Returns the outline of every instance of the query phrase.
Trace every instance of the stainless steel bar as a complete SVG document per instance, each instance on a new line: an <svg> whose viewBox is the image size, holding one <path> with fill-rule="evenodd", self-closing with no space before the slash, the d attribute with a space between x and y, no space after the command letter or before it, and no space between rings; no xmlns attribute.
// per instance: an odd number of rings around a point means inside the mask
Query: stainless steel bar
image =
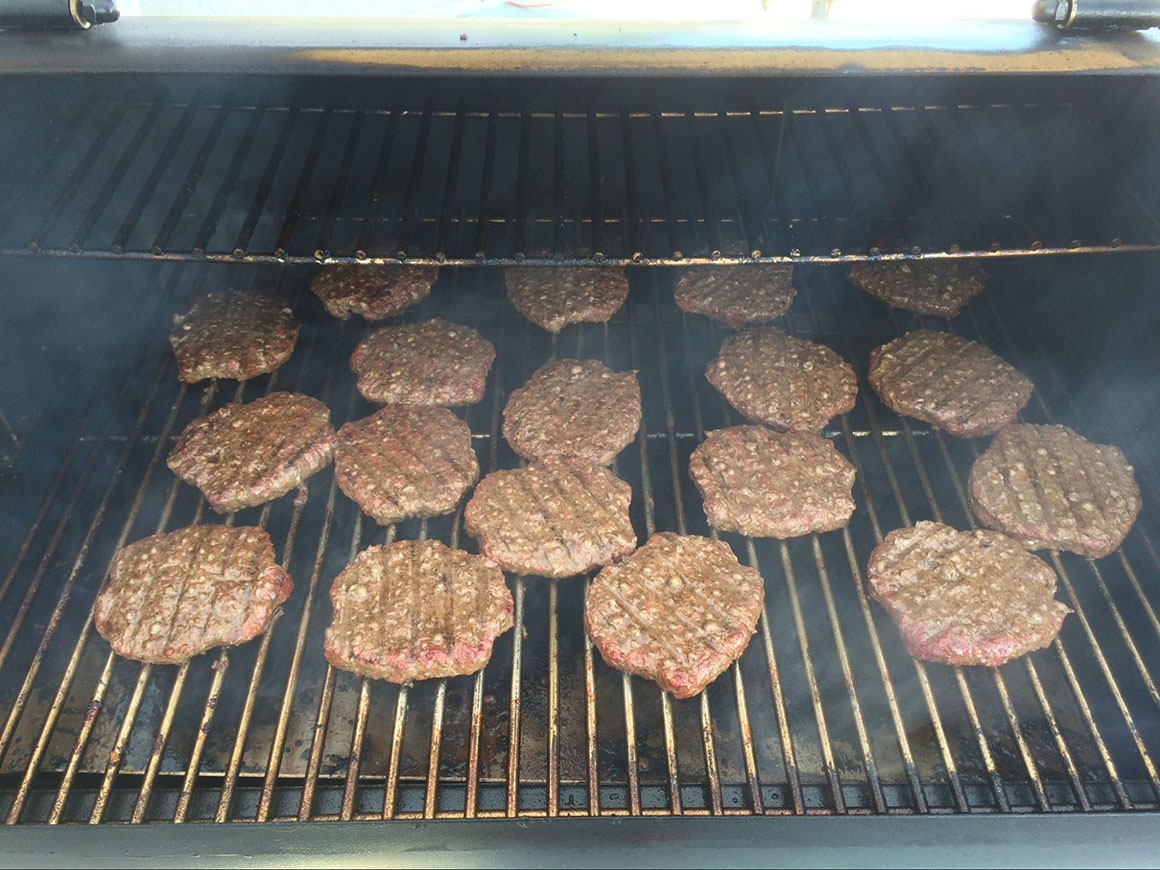
<svg viewBox="0 0 1160 870"><path fill-rule="evenodd" d="M374 224L373 210L382 197L388 168L393 147L398 123L398 111L393 109L389 113L378 152L374 178L368 191L368 197L364 209L356 247L355 257L356 261L366 260L370 249Z"/></svg>
<svg viewBox="0 0 1160 870"><path fill-rule="evenodd" d="M434 246L437 255L446 253L446 245L452 214L452 207L457 193L463 147L465 116L462 102L455 116L452 134L452 141L444 184L444 190L436 225L437 229Z"/></svg>
<svg viewBox="0 0 1160 870"><path fill-rule="evenodd" d="M290 109L286 114L275 141L271 147L264 171L253 198L243 225L235 241L230 258L236 260L246 256L254 232L260 219L290 139L291 134L300 116L298 109ZM274 262L284 258L273 257Z"/></svg>
<svg viewBox="0 0 1160 870"><path fill-rule="evenodd" d="M552 202L552 250L554 254L564 253L564 246L563 242L564 226L563 196L566 182L564 166L565 152L564 126L562 114L558 110L554 118L553 141L553 179Z"/></svg>
<svg viewBox="0 0 1160 870"><path fill-rule="evenodd" d="M350 187L350 173L356 151L361 140L361 135L366 116L366 112L358 112L353 116L342 153L338 171L324 215L316 242L315 257L321 260L329 255L330 242L339 216L343 201Z"/></svg>
<svg viewBox="0 0 1160 870"><path fill-rule="evenodd" d="M71 238L68 247L73 250L81 250L100 217L114 197L131 165L136 161L137 156L145 142L152 132L164 108L164 104L158 100L146 113L134 133L131 141L122 151L119 159L110 172L103 187L94 199Z"/></svg>
<svg viewBox="0 0 1160 870"><path fill-rule="evenodd" d="M140 438L146 418L168 367L169 359L167 354L161 365L137 419L130 437L126 442L60 595L58 602L49 619L34 657L0 735L0 761L5 758L9 749L16 724L26 705L34 681L49 645L59 626L76 581L103 521L112 495L132 449ZM14 824L19 821L30 788L65 699L91 626L91 619L84 625L42 728L40 738L29 756L24 775L6 819L5 824ZM130 531L161 449L159 441L159 446L141 484L117 543L118 548L123 545ZM176 415L178 405L175 404L170 416L171 421Z"/></svg>
<svg viewBox="0 0 1160 870"><path fill-rule="evenodd" d="M215 234L228 199L235 189L236 182L242 167L248 157L260 125L266 114L265 106L260 105L249 109L250 119L237 146L232 159L224 174L191 248L193 256L201 256L205 254L207 246ZM160 245L155 244L153 250L154 256L160 256L164 251L164 240Z"/></svg>
<svg viewBox="0 0 1160 870"><path fill-rule="evenodd" d="M517 816L519 811L520 720L522 697L522 654L525 582L524 577L517 577L514 582L515 613L514 618L511 681L509 712L509 740L507 778L506 816L510 818Z"/></svg>
<svg viewBox="0 0 1160 870"><path fill-rule="evenodd" d="M125 218L115 234L111 247L114 253L123 251L128 240L137 225L146 206L156 191L157 186L164 173L171 165L174 155L181 144L199 108L199 98L195 98L189 102L171 131L168 139L158 152L150 172L133 201Z"/></svg>
<svg viewBox="0 0 1160 870"><path fill-rule="evenodd" d="M622 111L620 118L620 129L625 181L625 214L623 220L625 227L625 241L630 260L639 260L643 258L645 249L642 231L637 184L636 171L635 149L630 118L628 113Z"/></svg>
<svg viewBox="0 0 1160 870"><path fill-rule="evenodd" d="M113 132L118 128L128 113L129 105L123 100L116 109L110 112L105 123L101 126L91 144L83 156L78 162L52 203L27 245L29 251L35 252L40 250L45 236L54 228L57 222L77 193L87 175L111 140Z"/></svg>
<svg viewBox="0 0 1160 870"><path fill-rule="evenodd" d="M428 150L427 143L430 135L432 104L430 99L425 103L422 116L403 206L403 212L396 255L405 258L412 239L415 221L415 213L419 205L419 198L424 166Z"/></svg>
<svg viewBox="0 0 1160 870"><path fill-rule="evenodd" d="M549 674L548 697L548 730L547 734L548 764L548 817L559 816L559 724L558 720L559 706L559 649L558 580L552 579L549 588Z"/></svg>
<svg viewBox="0 0 1160 870"><path fill-rule="evenodd" d="M231 114L231 106L227 103L216 110L214 120L170 208L162 222L151 246L151 251L156 254L163 252L173 232L183 215L200 181L206 165L217 144Z"/></svg>
<svg viewBox="0 0 1160 870"><path fill-rule="evenodd" d="M589 213L591 217L591 248L594 258L603 258L605 248L604 225L604 210L602 193L601 170L598 123L594 112L590 110L586 124L589 188Z"/></svg>
<svg viewBox="0 0 1160 870"><path fill-rule="evenodd" d="M295 231L301 218L304 202L315 175L315 168L334 115L332 110L328 109L323 114L317 125L308 150L275 244L273 253L276 258L283 259L291 247Z"/></svg>
<svg viewBox="0 0 1160 870"><path fill-rule="evenodd" d="M498 133L499 114L493 110L488 115L478 211L477 231L474 244L476 260L486 259L488 247L488 232L490 225L491 199Z"/></svg>
<svg viewBox="0 0 1160 870"><path fill-rule="evenodd" d="M345 821L352 819L357 793L358 779L370 700L371 680L362 675L359 679L359 695L356 711L340 812L340 818ZM347 557L347 566L351 565L357 557L361 542L362 526L366 522L360 512ZM388 545L394 541L397 530L395 524L387 527L384 544ZM392 751L392 763L397 773L397 759ZM401 727L400 733L395 735L395 746L401 739ZM387 802L393 801L393 794L386 797ZM405 717L405 703L402 709Z"/></svg>
<svg viewBox="0 0 1160 870"><path fill-rule="evenodd" d="M684 260L684 254L681 249L681 240L675 202L676 185L674 172L670 159L664 120L660 113L653 115L656 153L656 165L659 167L669 244L665 255L675 261Z"/></svg>

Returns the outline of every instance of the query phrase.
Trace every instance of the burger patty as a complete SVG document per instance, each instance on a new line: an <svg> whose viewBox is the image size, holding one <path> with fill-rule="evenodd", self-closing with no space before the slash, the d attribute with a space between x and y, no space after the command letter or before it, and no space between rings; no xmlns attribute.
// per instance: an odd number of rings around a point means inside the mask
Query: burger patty
<svg viewBox="0 0 1160 870"><path fill-rule="evenodd" d="M391 265L356 265L326 266L312 281L311 290L323 303L328 313L335 317L346 319L353 313L362 315L367 321L376 321L400 313L426 297L438 275L438 269L430 266Z"/></svg>
<svg viewBox="0 0 1160 870"><path fill-rule="evenodd" d="M331 425L329 409L316 399L296 393L276 392L247 404L231 403L204 417L193 421L182 433L167 460L168 467L185 481L199 488L216 512L225 513L265 503L290 491L327 465L333 457L336 435Z"/></svg>
<svg viewBox="0 0 1160 870"><path fill-rule="evenodd" d="M464 527L479 542L481 552L505 569L517 573L559 578L573 576L627 555L635 549L637 541L628 512L632 496L631 487L602 466L575 460L544 459L518 469L492 472L480 482L464 511Z"/></svg>
<svg viewBox="0 0 1160 870"><path fill-rule="evenodd" d="M1014 420L1030 398L1034 387L1030 380L985 346L950 333L918 329L873 350L870 357L869 382L888 407L895 411L928 422L956 436L975 437L993 434Z"/></svg>
<svg viewBox="0 0 1160 870"><path fill-rule="evenodd" d="M866 573L871 594L884 606L897 625L908 652L916 658L953 665L980 665L996 667L1027 653L1048 646L1058 634L1069 608L1054 599L1057 576L1045 562L1024 550L1017 541L995 531L964 532L936 522L919 522L916 526L893 531L873 550Z"/></svg>
<svg viewBox="0 0 1160 870"><path fill-rule="evenodd" d="M1091 443L1066 426L1017 424L1002 430L972 466L968 482L972 510L983 525L1005 532L1032 549L1059 548L1097 559L1118 549L1141 509L1141 494L1133 470L1120 449L1115 446Z"/></svg>
<svg viewBox="0 0 1160 870"><path fill-rule="evenodd" d="M741 565L725 542L664 532L653 535L647 543L622 563L604 568L590 585L585 606L585 625L591 640L611 667L650 679L678 699L697 695L743 653L756 627L763 603L763 580L756 570Z"/></svg>
<svg viewBox="0 0 1160 870"><path fill-rule="evenodd" d="M710 432L690 457L690 473L702 496L710 525L722 531L737 531L746 536L785 538L843 528L856 508L852 496L856 468L826 439L812 433L780 433L752 424Z"/></svg>
<svg viewBox="0 0 1160 870"><path fill-rule="evenodd" d="M610 464L619 452L633 440L639 428L641 416L641 393L635 372L616 373L596 360L563 359L549 362L533 373L525 385L512 391L503 413L503 435L517 454L528 460L549 457L569 457L585 459L600 464Z"/></svg>
<svg viewBox="0 0 1160 870"><path fill-rule="evenodd" d="M289 358L293 350L299 329L285 303L278 297L250 291L214 291L198 299L187 313L174 317L174 330L169 339L177 360L180 381L194 383L209 378L226 378L244 380L275 370Z"/></svg>
<svg viewBox="0 0 1160 870"><path fill-rule="evenodd" d="M121 657L157 664L178 664L217 646L242 644L266 630L279 606L289 597L294 586L289 575L275 562L273 545L268 534L260 528L198 525L144 538L115 552L108 582L96 599L93 621L97 631Z"/></svg>
<svg viewBox="0 0 1160 870"><path fill-rule="evenodd" d="M514 606L502 572L486 558L449 548L437 541L420 540L371 547L361 553L334 581L330 595L334 613L333 622L325 633L324 654L331 666L365 677L399 683L476 673L488 663L495 639L512 627Z"/></svg>
<svg viewBox="0 0 1160 870"><path fill-rule="evenodd" d="M938 261L920 261L859 263L850 267L849 278L854 285L888 305L921 314L949 318L956 316L963 306L985 289L984 274L980 265L972 260L950 260Z"/></svg>
<svg viewBox="0 0 1160 870"><path fill-rule="evenodd" d="M357 377L357 385L361 394L370 401L389 404L459 406L477 403L484 397L487 376L496 355L494 346L472 328L437 318L418 323L384 327L374 332L358 345L352 355L350 365Z"/></svg>
<svg viewBox="0 0 1160 870"><path fill-rule="evenodd" d="M686 312L708 316L732 328L736 328L773 321L788 310L796 292L792 283L794 269L792 265L774 264L754 264L737 267L693 267L684 271L678 280L674 293L674 299L678 307Z"/></svg>
<svg viewBox="0 0 1160 870"><path fill-rule="evenodd" d="M504 273L507 295L517 310L533 323L551 333L559 333L566 325L582 322L607 322L624 303L629 293L629 283L623 270L609 267L508 267Z"/></svg>
<svg viewBox="0 0 1160 870"><path fill-rule="evenodd" d="M444 408L388 405L367 418L346 424L339 430L335 455L335 477L341 490L380 524L389 525L411 517L432 517L453 511L464 493L478 479L479 469L468 425Z"/></svg>
<svg viewBox="0 0 1160 870"><path fill-rule="evenodd" d="M819 432L833 416L850 411L854 406L857 394L856 376L851 365L828 347L788 335L774 327L756 327L732 335L722 343L718 356L706 367L706 377L734 408L747 417L785 431Z"/></svg>

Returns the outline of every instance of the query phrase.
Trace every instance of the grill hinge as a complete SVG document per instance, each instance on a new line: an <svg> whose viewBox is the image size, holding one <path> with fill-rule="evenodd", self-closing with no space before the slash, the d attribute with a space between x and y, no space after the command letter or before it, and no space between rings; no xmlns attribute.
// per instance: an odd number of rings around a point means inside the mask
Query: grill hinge
<svg viewBox="0 0 1160 870"><path fill-rule="evenodd" d="M3 0L0 4L0 29L47 30L74 29L87 29L95 25L117 21L120 14L115 0Z"/></svg>
<svg viewBox="0 0 1160 870"><path fill-rule="evenodd" d="M1033 17L1038 22L1053 25L1060 29L1079 30L1144 30L1160 25L1160 0L1037 0L1033 9Z"/></svg>

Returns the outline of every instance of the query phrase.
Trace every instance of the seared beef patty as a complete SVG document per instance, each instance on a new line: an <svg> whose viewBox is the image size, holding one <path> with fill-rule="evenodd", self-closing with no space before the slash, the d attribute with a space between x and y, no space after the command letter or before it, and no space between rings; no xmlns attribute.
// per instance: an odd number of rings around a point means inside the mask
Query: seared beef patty
<svg viewBox="0 0 1160 870"><path fill-rule="evenodd" d="M961 308L984 290L984 272L974 260L953 260L939 261L916 261L859 263L850 267L849 278L854 285L890 306L911 311L919 314L950 318L958 314Z"/></svg>
<svg viewBox="0 0 1160 870"><path fill-rule="evenodd" d="M742 266L701 266L688 268L681 274L674 292L674 299L678 307L687 312L711 317L734 329L775 320L787 311L795 295L792 281L794 269L792 265L780 264L754 264Z"/></svg>
<svg viewBox="0 0 1160 870"><path fill-rule="evenodd" d="M226 378L244 380L275 370L291 356L298 334L298 327L284 301L274 296L250 291L214 291L198 299L186 314L175 317L170 341L177 359L179 379L188 384L211 378Z"/></svg>
<svg viewBox="0 0 1160 870"><path fill-rule="evenodd" d="M361 314L367 321L376 321L398 314L425 298L429 294L439 270L430 266L391 265L352 265L326 266L312 281L311 290L322 302L332 316L347 320L351 313Z"/></svg>
<svg viewBox="0 0 1160 870"><path fill-rule="evenodd" d="M514 305L529 321L552 333L559 333L566 325L582 322L606 322L625 303L629 290L628 280L622 269L607 267L510 267L505 270L506 293Z"/></svg>

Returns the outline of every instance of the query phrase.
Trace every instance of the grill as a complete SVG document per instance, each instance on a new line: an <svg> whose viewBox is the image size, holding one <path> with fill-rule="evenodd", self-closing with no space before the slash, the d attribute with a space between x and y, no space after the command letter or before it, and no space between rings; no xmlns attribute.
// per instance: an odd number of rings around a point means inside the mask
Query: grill
<svg viewBox="0 0 1160 870"><path fill-rule="evenodd" d="M19 527L3 544L0 589L0 811L10 823L337 820L627 815L1039 813L1156 810L1160 804L1157 577L1157 468L1138 382L1114 385L1118 365L1097 328L1133 310L1127 289L1082 323L1046 313L1091 301L1092 278L1123 289L1152 273L1160 245L1155 168L1125 157L1146 135L1142 91L1128 87L1098 113L1089 102L941 101L831 102L752 109L695 91L682 111L626 108L479 110L467 95L449 109L438 91L384 109L358 100L236 104L202 93L194 82L112 101L62 99L60 111L31 115L34 139L0 169L13 194L0 204L1 287L37 278L53 289L86 281L117 288L133 313L132 344L98 359L103 387L68 422L5 420L12 473L28 475L9 512ZM230 401L293 388L326 400L337 424L369 413L345 362L368 326L330 320L307 289L314 262L399 260L447 264L432 296L403 319L444 316L477 327L500 352L483 402L464 411L485 471L518 463L497 431L505 396L550 356L590 356L639 373L645 405L641 432L614 469L634 487L632 518L641 538L656 530L710 534L686 462L705 432L737 421L700 374L726 333L706 319L681 314L671 297L676 262L798 261L799 298L782 327L832 345L859 369L860 403L824 431L858 467L857 509L849 529L782 542L723 536L766 580L767 602L746 655L699 698L674 702L649 683L608 669L586 640L580 619L587 580L512 579L517 622L480 675L397 687L329 669L320 650L330 581L361 548L387 540L430 536L472 550L458 515L380 529L338 492L328 469L293 496L222 519L162 466L174 438L190 420ZM1067 422L1095 440L1120 443L1137 469L1146 507L1121 551L1097 562L1052 551L1063 599L1075 612L1052 647L996 670L922 665L905 654L892 623L864 597L862 567L885 532L924 518L970 527L964 484L979 447L891 413L864 382L869 349L918 325L956 331L994 347L1036 381L1026 420ZM258 641L171 669L118 660L91 630L91 607L115 547L144 535L201 521L263 525L297 586L283 614ZM227 284L271 289L291 300L303 329L294 358L275 374L238 385L178 386L166 338L170 316L207 288ZM571 327L555 339L524 322L504 298L499 264L632 264L630 302L605 326ZM886 310L844 281L845 259L973 255L989 256L990 290L950 324ZM1066 154L1044 150L1061 129L1092 131ZM19 112L31 92L11 83L6 112ZM1101 257L1035 257L1064 251Z"/></svg>

